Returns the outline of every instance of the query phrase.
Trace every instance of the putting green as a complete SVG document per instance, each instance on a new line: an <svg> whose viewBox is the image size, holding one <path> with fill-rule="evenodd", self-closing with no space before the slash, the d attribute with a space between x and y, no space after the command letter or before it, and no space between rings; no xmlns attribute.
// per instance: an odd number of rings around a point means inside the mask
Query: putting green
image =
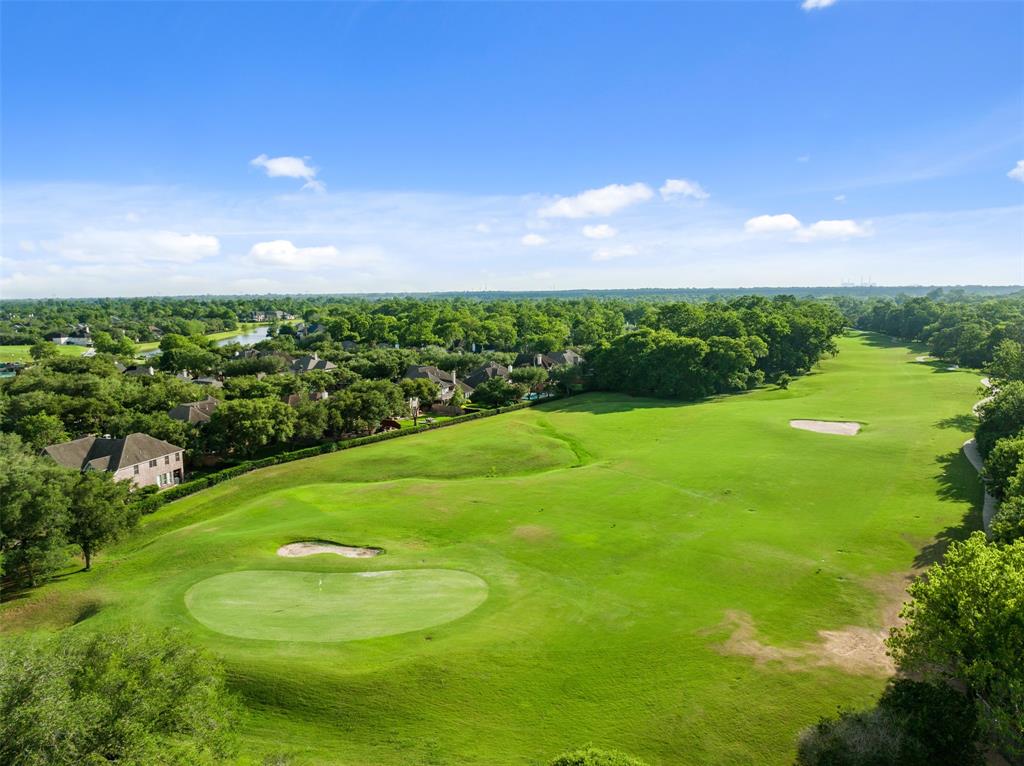
<svg viewBox="0 0 1024 766"><path fill-rule="evenodd" d="M239 638L285 641L342 642L405 633L452 621L471 612L487 598L487 585L482 579L468 572L444 569L412 569L408 570L347 573L249 570L222 574L201 581L187 591L184 601L194 617L211 630Z"/></svg>

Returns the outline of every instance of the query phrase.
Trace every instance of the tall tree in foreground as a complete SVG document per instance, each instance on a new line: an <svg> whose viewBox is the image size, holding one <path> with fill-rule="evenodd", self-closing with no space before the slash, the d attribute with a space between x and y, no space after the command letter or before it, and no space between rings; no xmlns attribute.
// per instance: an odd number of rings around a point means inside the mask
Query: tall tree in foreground
<svg viewBox="0 0 1024 766"><path fill-rule="evenodd" d="M90 471L80 474L72 484L68 532L68 539L81 547L86 571L90 570L93 554L103 546L115 540L125 531L133 526L138 521L138 512L128 502L130 491L130 481L115 481L111 473Z"/></svg>
<svg viewBox="0 0 1024 766"><path fill-rule="evenodd" d="M71 474L50 461L29 453L17 435L0 433L0 497L2 504L0 515L0 571L6 576L12 576L24 585L34 586L48 577L66 562L66 546L65 527L67 522L68 504L66 489Z"/></svg>
<svg viewBox="0 0 1024 766"><path fill-rule="evenodd" d="M67 766L107 763L168 766L219 763L232 752L231 730L235 719L236 704L225 688L223 669L213 659L186 643L177 632L151 634L132 629L95 633L67 630L56 636L27 636L0 643L0 762L12 766Z"/></svg>
<svg viewBox="0 0 1024 766"><path fill-rule="evenodd" d="M894 628L888 644L903 671L920 673L927 678L959 682L978 702L982 723L993 746L1015 757L1024 755L1024 579L1024 539L1008 545L987 545L984 533L976 532L966 541L951 545L942 564L935 565L908 589L912 599L903 609L904 626Z"/></svg>

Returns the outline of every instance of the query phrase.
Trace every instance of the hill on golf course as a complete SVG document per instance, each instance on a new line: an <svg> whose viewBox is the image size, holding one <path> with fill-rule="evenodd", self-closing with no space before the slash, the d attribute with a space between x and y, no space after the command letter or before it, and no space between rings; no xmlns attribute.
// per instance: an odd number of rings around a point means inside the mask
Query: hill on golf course
<svg viewBox="0 0 1024 766"><path fill-rule="evenodd" d="M852 335L839 341L841 353L784 390L765 389L690 405L593 393L450 428L256 471L171 504L146 519L134 535L99 558L93 572L71 574L10 605L4 616L9 629L73 626L75 631L100 631L126 622L179 627L224 660L247 709L243 749L256 755L287 753L298 763L358 766L545 764L558 752L588 742L633 753L655 764L789 763L798 730L840 706L868 705L891 672L881 642L910 574L935 560L945 543L979 526L980 483L959 449L971 424L978 374L914 360L922 352L875 335ZM380 548L379 555L278 556L279 547L301 540ZM823 433L790 427L791 419L859 423L857 435Z"/></svg>

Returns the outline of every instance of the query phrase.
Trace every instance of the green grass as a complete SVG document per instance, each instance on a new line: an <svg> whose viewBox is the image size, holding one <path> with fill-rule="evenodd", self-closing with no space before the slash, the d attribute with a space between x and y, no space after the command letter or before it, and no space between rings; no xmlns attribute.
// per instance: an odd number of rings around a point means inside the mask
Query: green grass
<svg viewBox="0 0 1024 766"><path fill-rule="evenodd" d="M31 345L10 345L8 346L0 346L0 363L13 362L23 362L27 363L33 361L30 353ZM54 344L53 346L61 356L81 356L87 349L81 346L67 345L58 345Z"/></svg>
<svg viewBox="0 0 1024 766"><path fill-rule="evenodd" d="M337 642L365 639L416 631L454 620L470 612L487 598L487 584L475 575L454 570L436 569L409 569L405 570L346 573L326 573L303 571L244 571L221 574L199 582L186 593L185 602L193 616L205 626L219 633L242 638L281 641Z"/></svg>
<svg viewBox="0 0 1024 766"><path fill-rule="evenodd" d="M147 518L135 536L100 557L91 573L75 573L4 607L6 630L61 627L90 631L128 622L180 627L222 658L249 711L242 743L250 754L291 753L298 764L511 766L543 765L558 752L587 742L631 752L654 764L790 764L796 732L838 706L866 705L882 689L885 677L816 662L819 631L882 627L883 583L935 559L944 544L978 526L981 495L978 479L960 453L979 376L912 361L918 351L873 335L842 339L841 354L784 390L767 389L693 405L609 395L581 396L463 425L260 470L176 502ZM288 581L372 571L469 572L487 584L487 599L456 619L391 635L352 641L257 640L225 634L256 627L226 599L295 599ZM329 555L287 560L274 553L284 542L323 538L386 550L371 560ZM764 660L724 646L740 614L749 617L755 631L749 644L806 651L805 663ZM787 425L794 418L860 421L864 429L853 438L795 430ZM197 620L195 594L222 583L232 586L211 601L219 621ZM337 630L338 616L303 607L324 630ZM259 572L262 586L208 578ZM380 605L385 621L405 608Z"/></svg>

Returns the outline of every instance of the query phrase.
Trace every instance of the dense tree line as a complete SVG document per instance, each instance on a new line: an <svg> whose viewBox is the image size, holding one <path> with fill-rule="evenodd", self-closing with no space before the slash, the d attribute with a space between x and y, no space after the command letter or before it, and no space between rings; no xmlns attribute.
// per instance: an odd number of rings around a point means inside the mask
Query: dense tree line
<svg viewBox="0 0 1024 766"><path fill-rule="evenodd" d="M861 329L876 331L900 338L925 342L935 357L964 366L981 367L993 361L997 350L1005 340L1024 344L1024 297L1018 294L996 297L970 295L959 292L947 294L938 289L926 296L889 298L866 301L838 300L851 324Z"/></svg>
<svg viewBox="0 0 1024 766"><path fill-rule="evenodd" d="M836 354L835 336L843 330L845 319L831 304L783 297L771 299L749 296L724 303L692 304L669 304L645 307L638 329L597 345L588 353L593 385L599 389L674 398L694 399L713 394L750 389L766 381L807 371L825 354Z"/></svg>

